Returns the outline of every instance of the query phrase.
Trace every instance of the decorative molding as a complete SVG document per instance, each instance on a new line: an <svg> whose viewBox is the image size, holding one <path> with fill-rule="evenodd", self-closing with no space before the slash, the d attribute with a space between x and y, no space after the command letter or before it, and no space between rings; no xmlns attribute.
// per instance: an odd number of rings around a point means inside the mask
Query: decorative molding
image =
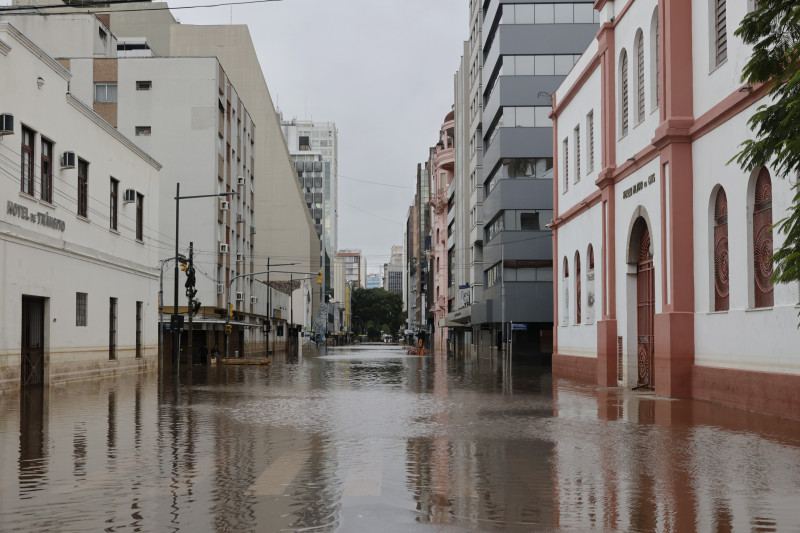
<svg viewBox="0 0 800 533"><path fill-rule="evenodd" d="M8 54L8 52L12 49L11 46L6 43L2 40L0 40L0 51L4 56Z"/></svg>

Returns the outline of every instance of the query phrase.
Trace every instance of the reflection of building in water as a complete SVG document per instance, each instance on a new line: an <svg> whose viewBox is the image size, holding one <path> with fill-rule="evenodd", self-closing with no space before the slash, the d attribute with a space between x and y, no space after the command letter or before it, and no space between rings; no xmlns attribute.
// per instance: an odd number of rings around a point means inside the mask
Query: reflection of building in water
<svg viewBox="0 0 800 533"><path fill-rule="evenodd" d="M589 379L603 386L652 387L659 396L702 399L797 419L800 415L800 368L795 360L800 339L797 322L798 283L773 285L771 257L786 236L769 228L791 208L793 177L778 175L774 164L744 172L729 161L744 140L751 137L748 121L765 100L763 87L741 86L741 68L753 51L732 35L755 2L711 2L672 2L601 0L595 3L603 22L599 33L553 97L556 127L554 240L555 252L556 341L553 367L558 374Z"/></svg>

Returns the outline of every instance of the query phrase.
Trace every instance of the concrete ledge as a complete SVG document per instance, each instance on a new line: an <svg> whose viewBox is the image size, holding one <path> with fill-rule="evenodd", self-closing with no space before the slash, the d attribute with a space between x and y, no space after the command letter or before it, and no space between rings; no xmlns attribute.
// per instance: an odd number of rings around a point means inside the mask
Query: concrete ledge
<svg viewBox="0 0 800 533"><path fill-rule="evenodd" d="M597 381L597 358L583 357L554 353L552 357L552 371L554 377L565 377L593 383Z"/></svg>
<svg viewBox="0 0 800 533"><path fill-rule="evenodd" d="M800 420L800 375L731 369L694 365L692 371L692 397L742 409L764 413L795 420Z"/></svg>

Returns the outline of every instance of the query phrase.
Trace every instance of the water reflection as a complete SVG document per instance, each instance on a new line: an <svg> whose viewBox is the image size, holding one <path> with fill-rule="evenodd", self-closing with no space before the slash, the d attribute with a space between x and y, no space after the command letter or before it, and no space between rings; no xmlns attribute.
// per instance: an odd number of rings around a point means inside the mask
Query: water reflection
<svg viewBox="0 0 800 533"><path fill-rule="evenodd" d="M0 531L90 531L129 528L136 531L464 531L598 530L619 531L780 531L800 529L796 504L800 497L800 424L697 402L664 400L647 393L605 389L552 378L547 369L479 358L411 357L395 347L330 348L323 356L279 360L271 367L198 367L174 380L171 376L140 375L39 390L38 394L0 395L0 465L17 465L19 474L0 477Z"/></svg>

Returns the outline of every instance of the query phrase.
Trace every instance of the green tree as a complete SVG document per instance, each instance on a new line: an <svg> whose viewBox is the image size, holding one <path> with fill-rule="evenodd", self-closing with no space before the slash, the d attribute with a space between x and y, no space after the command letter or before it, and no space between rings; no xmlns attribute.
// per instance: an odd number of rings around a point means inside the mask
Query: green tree
<svg viewBox="0 0 800 533"><path fill-rule="evenodd" d="M742 81L752 85L764 84L766 97L748 123L755 135L754 139L744 141L741 145L742 150L734 158L741 167L748 171L771 162L777 175L785 176L800 171L800 51L800 3L795 0L759 0L755 10L745 16L742 23L735 33L746 43L753 46L753 53L743 70ZM774 283L795 281L800 280L800 188L796 192L787 216L776 223L773 228L786 235L786 240L772 257L774 268L772 279Z"/></svg>
<svg viewBox="0 0 800 533"><path fill-rule="evenodd" d="M395 334L405 322L402 311L402 296L379 288L377 289L356 289L351 294L351 301L352 315L358 317L366 327L369 337L379 337L380 327L389 327L388 333Z"/></svg>

